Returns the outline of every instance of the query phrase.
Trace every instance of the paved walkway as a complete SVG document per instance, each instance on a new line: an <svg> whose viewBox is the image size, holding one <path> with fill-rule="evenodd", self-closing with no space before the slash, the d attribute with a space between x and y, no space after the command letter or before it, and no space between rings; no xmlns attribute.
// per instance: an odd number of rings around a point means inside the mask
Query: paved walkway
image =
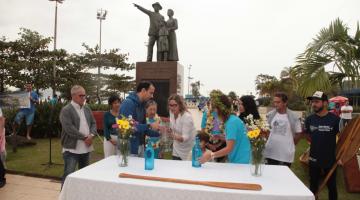
<svg viewBox="0 0 360 200"><path fill-rule="evenodd" d="M60 182L47 179L30 177L10 174L6 174L7 183L4 187L0 189L0 199L3 200L57 200L60 192L61 183Z"/></svg>

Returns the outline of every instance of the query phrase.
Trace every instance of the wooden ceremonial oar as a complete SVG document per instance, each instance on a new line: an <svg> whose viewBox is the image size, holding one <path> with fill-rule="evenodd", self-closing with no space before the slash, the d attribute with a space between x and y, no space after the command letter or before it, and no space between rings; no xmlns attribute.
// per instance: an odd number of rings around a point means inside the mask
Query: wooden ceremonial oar
<svg viewBox="0 0 360 200"><path fill-rule="evenodd" d="M252 190L259 191L262 189L261 185L257 184L240 183L228 182L223 182L203 181L197 181L180 179L172 178L155 177L151 176L146 176L136 175L124 173L120 173L119 177L122 178L127 178L138 179L156 181L167 182L176 183L187 184L200 185L214 187L243 190Z"/></svg>
<svg viewBox="0 0 360 200"><path fill-rule="evenodd" d="M360 129L360 117L358 117L354 119L343 129L337 145L336 160L336 161L329 172L328 173L320 186L315 196L316 196L317 198L321 191L325 186L327 182L337 167L338 163L338 161L341 161L343 165L344 164L348 162L356 153L358 150L360 146L360 134L358 134L358 133Z"/></svg>

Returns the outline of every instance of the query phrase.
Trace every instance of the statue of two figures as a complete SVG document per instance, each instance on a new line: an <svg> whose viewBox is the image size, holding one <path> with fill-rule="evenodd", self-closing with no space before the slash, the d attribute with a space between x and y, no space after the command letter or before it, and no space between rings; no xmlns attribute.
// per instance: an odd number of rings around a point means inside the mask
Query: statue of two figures
<svg viewBox="0 0 360 200"><path fill-rule="evenodd" d="M164 18L159 12L163 7L157 2L152 5L154 11L148 10L136 4L133 5L144 13L148 15L150 20L150 25L148 35L149 37L147 55L147 62L151 62L153 55L153 47L156 41L157 47L157 61L179 61L178 56L176 35L175 31L178 27L177 19L173 18L174 12L172 9L168 9L167 14L169 18L166 22Z"/></svg>

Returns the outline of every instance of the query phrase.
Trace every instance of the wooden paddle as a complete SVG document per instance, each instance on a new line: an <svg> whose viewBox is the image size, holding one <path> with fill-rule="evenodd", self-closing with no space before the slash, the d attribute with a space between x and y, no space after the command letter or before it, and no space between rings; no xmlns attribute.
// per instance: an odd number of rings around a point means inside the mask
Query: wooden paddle
<svg viewBox="0 0 360 200"><path fill-rule="evenodd" d="M321 191L325 186L327 182L337 167L338 163L338 161L340 161L344 164L348 162L356 153L360 147L360 136L359 132L360 128L360 117L358 117L354 119L343 129L337 145L336 160L336 161L320 186L315 196L316 196L317 198Z"/></svg>
<svg viewBox="0 0 360 200"><path fill-rule="evenodd" d="M138 179L156 181L167 182L176 183L187 184L200 185L214 187L243 190L252 190L259 191L262 189L261 185L257 184L240 183L228 182L223 182L203 181L197 181L180 179L172 178L155 177L151 176L146 176L136 175L124 173L120 173L119 177L122 178L127 178Z"/></svg>

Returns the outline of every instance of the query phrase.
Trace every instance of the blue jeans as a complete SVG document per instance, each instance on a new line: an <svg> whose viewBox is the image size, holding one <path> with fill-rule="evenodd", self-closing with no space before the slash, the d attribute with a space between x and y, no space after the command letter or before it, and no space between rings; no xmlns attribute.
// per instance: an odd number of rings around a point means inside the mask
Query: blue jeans
<svg viewBox="0 0 360 200"><path fill-rule="evenodd" d="M62 187L64 183L67 176L72 173L75 172L76 168L76 165L78 165L78 169L80 169L85 167L89 165L89 163L90 153L80 154L75 154L68 151L66 151L63 153L64 165L64 173L62 179Z"/></svg>
<svg viewBox="0 0 360 200"><path fill-rule="evenodd" d="M15 120L15 122L19 125L20 125L23 118L25 118L26 122L26 125L29 126L33 124L34 120L34 118L35 112L28 112L20 110L16 115Z"/></svg>

